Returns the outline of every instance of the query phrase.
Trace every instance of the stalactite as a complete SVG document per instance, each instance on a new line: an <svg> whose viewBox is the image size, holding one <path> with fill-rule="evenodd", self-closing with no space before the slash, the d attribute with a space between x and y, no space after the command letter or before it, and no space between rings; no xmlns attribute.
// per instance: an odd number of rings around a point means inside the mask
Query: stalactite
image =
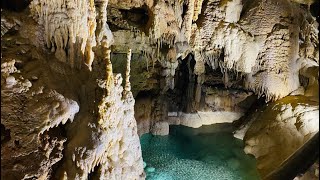
<svg viewBox="0 0 320 180"><path fill-rule="evenodd" d="M184 19L183 18L182 30L185 34L185 36L188 43L190 41L191 33L192 22L194 15L195 6L196 2L195 0L189 0L187 3L186 1L187 5L187 11L185 12L185 16L183 17Z"/></svg>
<svg viewBox="0 0 320 180"><path fill-rule="evenodd" d="M38 1L40 0L33 0L30 5L30 10L32 15L38 22L38 23L44 27L44 38L45 38L47 47L53 50L57 59L63 62L69 63L71 67L75 67L77 63L79 69L82 63L85 63L91 71L91 66L94 56L92 49L96 44L95 34L96 26L96 15L94 3L93 1L76 1L70 0L53 2L48 0Z"/></svg>

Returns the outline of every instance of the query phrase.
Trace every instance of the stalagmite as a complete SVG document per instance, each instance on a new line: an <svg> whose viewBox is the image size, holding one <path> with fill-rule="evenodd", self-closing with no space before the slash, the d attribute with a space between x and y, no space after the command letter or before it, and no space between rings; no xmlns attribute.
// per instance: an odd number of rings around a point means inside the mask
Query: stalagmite
<svg viewBox="0 0 320 180"><path fill-rule="evenodd" d="M127 63L126 67L125 82L125 86L124 90L126 92L124 93L129 92L131 91L130 76L130 67L131 61L132 51L133 50L129 49L127 55Z"/></svg>
<svg viewBox="0 0 320 180"><path fill-rule="evenodd" d="M103 47L104 53L104 60L106 63L106 85L107 95L111 95L111 89L113 88L114 84L114 80L112 66L111 60L110 58L111 50L105 46Z"/></svg>
<svg viewBox="0 0 320 180"><path fill-rule="evenodd" d="M259 172L268 172L274 164L278 164L318 131L317 124L319 98L319 23L314 13L314 6L317 1L306 0L121 0L24 0L2 0L1 5L1 105L2 109L1 118L1 179L98 179L123 180L163 178L170 179L172 174L166 174L149 159L143 159L139 136L155 139L159 137L142 134L164 135L168 140L175 133L173 125L180 125L196 128L210 129L208 125L229 123L230 132L237 128L235 135L246 143L244 151L254 155L257 159ZM235 172L246 165L234 157L225 161L225 166ZM177 162L165 162L162 166L174 167ZM206 173L203 179L210 179L212 174ZM25 10L15 7L25 5ZM210 163L217 163L211 156ZM195 161L203 166L200 158ZM199 154L207 154L199 149ZM182 167L189 165L189 160ZM155 149L161 151L163 147ZM272 157L267 154L278 155Z"/></svg>

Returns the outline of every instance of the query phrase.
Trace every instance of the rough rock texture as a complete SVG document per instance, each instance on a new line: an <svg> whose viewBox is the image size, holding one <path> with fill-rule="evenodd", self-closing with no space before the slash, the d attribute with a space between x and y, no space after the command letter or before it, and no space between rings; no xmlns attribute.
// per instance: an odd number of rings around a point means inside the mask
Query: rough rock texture
<svg viewBox="0 0 320 180"><path fill-rule="evenodd" d="M267 1L261 0L250 4L248 8L243 10L241 18L235 20L236 23L230 23L223 19L223 17L227 18L222 11L218 8L220 4L209 1L204 12L204 17L200 24L195 31L193 44L195 51L197 72L200 74L204 72L202 63L208 62L215 69L218 65L223 69L232 69L245 75L246 76L245 87L252 90L259 95L265 94L267 101L278 99L287 95L299 87L298 78L299 62L297 62L298 58L299 47L298 43L299 27L305 23L304 15L296 12L300 11L297 6L286 1ZM225 55L221 62L218 60L221 54ZM214 16L215 12L221 16ZM317 22L314 19L310 24ZM317 59L317 55L313 56Z"/></svg>
<svg viewBox="0 0 320 180"><path fill-rule="evenodd" d="M136 57L132 60L136 62L133 68L137 70L136 81L134 89L134 96L139 100L139 92L152 94L152 114L156 114L158 108L156 95L164 94L168 96L177 96L173 98L162 98L168 101L173 100L173 104L177 104L173 111L169 105L167 110L160 111L163 116L151 115L150 123L143 119L144 125L138 127L152 127L156 121L154 116L162 121L166 121L168 112L176 112L191 113L201 112L200 104L208 86L222 89L220 85L230 89L238 89L252 92L259 97L265 98L266 101L274 101L288 95L297 93L304 94L316 93L317 77L316 73L311 77L310 72L312 68L317 69L319 56L319 43L316 38L318 33L318 23L303 4L311 4L300 1L273 0L243 1L236 0L224 1L216 0L200 1L191 0L187 1L122 1L110 1L108 8L108 23L114 34L115 41L111 48L118 58L126 52L126 47L130 46ZM188 103L178 96L187 96L192 103ZM121 66L121 61L114 61L114 64ZM186 93L180 86L188 89ZM300 92L303 86L305 92ZM186 109L183 104L188 104ZM231 97L235 94L230 92ZM231 113L238 113L236 110ZM144 79L140 76L144 74ZM180 70L184 68L189 70ZM184 77L180 78L182 73ZM150 130L141 130L147 132Z"/></svg>
<svg viewBox="0 0 320 180"><path fill-rule="evenodd" d="M136 117L138 125L138 131L140 135L149 132L157 134L167 135L170 132L165 128L167 124L172 125L182 125L190 127L197 128L203 125L207 125L219 123L230 123L238 119L243 116L254 100L250 93L243 92L239 91L234 96L230 95L228 90L214 90L208 90L208 94L203 95L204 100L201 104L196 113L188 113L180 111L167 111L166 107L171 105L167 103L162 103L162 109L158 109L160 110L160 114L155 114L159 111L154 112L153 109L159 107L160 105L157 106L155 101L150 97L146 97L144 98L138 97L138 100L135 106L136 108Z"/></svg>
<svg viewBox="0 0 320 180"><path fill-rule="evenodd" d="M155 124L152 129L151 133L154 135L168 135L169 133L169 124L166 122L162 122L164 121L160 122L155 123Z"/></svg>
<svg viewBox="0 0 320 180"><path fill-rule="evenodd" d="M319 179L319 161L318 161L312 165L305 173L294 178L294 180L314 180Z"/></svg>
<svg viewBox="0 0 320 180"><path fill-rule="evenodd" d="M18 22L16 20L8 18L5 17L7 16L4 12L3 13L1 8L1 10L1 14L3 17L1 19L1 37L6 33L12 28L17 25Z"/></svg>
<svg viewBox="0 0 320 180"><path fill-rule="evenodd" d="M134 116L134 101L129 80L130 76L130 70L131 50L128 54L125 79L123 88L121 75L113 74L110 58L110 46L112 42L112 35L106 24L106 13L107 1L75 1L70 0L61 2L41 1L32 1L28 9L18 13L6 11L9 15L1 18L3 22L19 22L14 29L7 25L2 30L1 91L1 106L4 111L1 115L1 129L5 130L1 135L1 178L8 179L86 179L90 178L107 179L144 179L143 163L136 122Z"/></svg>
<svg viewBox="0 0 320 180"><path fill-rule="evenodd" d="M24 78L15 66L15 60L9 60L3 57L1 65L1 107L2 111L1 116L1 125L8 133L3 137L1 147L1 177L5 179L26 179L31 178L44 179L48 179L52 170L52 166L62 159L64 146L66 139L57 127L64 124L68 121L72 122L76 113L79 111L79 105L74 101L66 98L60 94L53 90L46 88L38 83L32 84L29 80Z"/></svg>
<svg viewBox="0 0 320 180"><path fill-rule="evenodd" d="M121 85L122 81L121 75L108 74L107 80L98 80L99 87L105 89L106 94L101 97L101 101L98 105L97 110L99 114L97 119L93 119L87 115L83 117L82 122L74 126L70 133L71 139L65 152L66 158L64 166L59 169L59 175L69 179L87 179L89 173L93 171L96 166L97 168L93 177L101 179L140 179L144 178L143 165L141 154L141 150L134 117L134 100L130 88L129 77L130 69L128 67L124 90ZM83 123L87 123L87 126L83 126ZM130 67L130 63L127 64ZM110 84L108 81L112 81Z"/></svg>
<svg viewBox="0 0 320 180"><path fill-rule="evenodd" d="M52 3L52 1L32 0L30 6L30 10L32 15L38 22L43 27L44 39L48 48L55 53L56 58L63 62L67 62L72 67L76 67L80 68L83 60L91 71L91 66L94 59L94 54L92 50L92 47L96 46L96 43L100 44L103 40L104 37L109 45L112 43L112 35L106 23L106 9L108 1L107 0L93 1L59 1Z"/></svg>
<svg viewBox="0 0 320 180"><path fill-rule="evenodd" d="M287 158L312 137L315 133L319 131L319 109L318 102L313 101L306 97L300 96L289 96L279 100L268 104L253 115L253 121L251 125L248 129L244 137L244 140L246 144L244 151L247 153L253 154L258 160L258 169L262 176L262 177L274 170Z"/></svg>
<svg viewBox="0 0 320 180"><path fill-rule="evenodd" d="M41 1L35 0L31 1L30 8L31 13L43 27L44 39L48 48L55 53L56 58L71 65L71 67L80 67L85 56L86 58L86 63L90 69L94 56L93 57L92 47L96 44L95 38L96 20L95 15L94 1L57 1L53 3L50 1Z"/></svg>
<svg viewBox="0 0 320 180"><path fill-rule="evenodd" d="M279 127L272 130L271 134L284 133L297 138L285 140L287 146L275 145L284 149L277 163L290 153L308 138L309 129L314 121L306 122L300 127L291 124L282 116L304 119L319 102L312 102L319 98L319 58L318 23L310 12L312 1L298 0L178 0L85 0L81 1L69 0L33 0L24 2L4 1L1 20L1 52L2 59L1 92L5 98L1 99L1 105L6 111L1 115L3 132L1 153L6 152L6 156L1 159L9 168L1 166L1 175L34 178L103 179L143 179L144 175L138 135L149 132L161 135L168 134L169 124L180 124L193 127L199 127L205 124L232 122L246 114L257 98L263 98L267 102L273 102L289 95L300 95L302 103L307 97L312 103L295 105L299 102L286 102L282 105L269 105L279 109L274 115L274 122L250 121L240 132L238 137L248 141L247 151L260 157L266 142L252 147L250 138L257 139L273 139L271 135L264 135L265 127ZM18 153L23 153L21 147L36 157L36 165L22 170L29 162L29 158L23 160L23 166L14 167L16 160L8 161ZM29 134L21 135L27 129L21 128L25 119L30 123L26 128L35 130ZM259 166L267 172L273 157L268 157L264 164ZM260 127L259 123L263 124L258 136L250 130ZM125 80L122 84L121 76L113 73L121 73ZM26 9L17 8L26 6L26 2L31 2ZM37 142L30 145L24 141ZM130 80L129 84L129 67L131 67ZM10 11L20 9L19 13Z"/></svg>

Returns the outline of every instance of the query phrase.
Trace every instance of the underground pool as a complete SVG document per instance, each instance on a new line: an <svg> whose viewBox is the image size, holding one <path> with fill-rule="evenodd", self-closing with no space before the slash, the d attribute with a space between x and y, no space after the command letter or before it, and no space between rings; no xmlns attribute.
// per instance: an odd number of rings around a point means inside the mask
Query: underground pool
<svg viewBox="0 0 320 180"><path fill-rule="evenodd" d="M256 167L256 161L253 156L245 154L243 150L244 145L242 141L233 137L231 125L225 124L216 124L201 127L196 129L183 126L170 126L170 133L166 136L155 136L151 134L145 134L141 136L142 155L144 160L144 167L147 180L242 180L256 180L260 179Z"/></svg>

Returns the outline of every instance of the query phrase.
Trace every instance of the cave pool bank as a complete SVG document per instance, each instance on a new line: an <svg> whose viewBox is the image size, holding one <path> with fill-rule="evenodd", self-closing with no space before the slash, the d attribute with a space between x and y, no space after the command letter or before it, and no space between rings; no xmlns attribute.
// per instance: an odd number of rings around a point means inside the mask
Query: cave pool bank
<svg viewBox="0 0 320 180"><path fill-rule="evenodd" d="M166 136L155 136L151 134L145 134L140 137L142 152L142 156L144 160L144 168L147 180L257 180L261 179L259 176L256 165L256 161L253 156L245 154L243 150L244 146L243 141L240 140L233 137L231 124L217 124L200 127L196 129L183 126L170 125L170 133Z"/></svg>

